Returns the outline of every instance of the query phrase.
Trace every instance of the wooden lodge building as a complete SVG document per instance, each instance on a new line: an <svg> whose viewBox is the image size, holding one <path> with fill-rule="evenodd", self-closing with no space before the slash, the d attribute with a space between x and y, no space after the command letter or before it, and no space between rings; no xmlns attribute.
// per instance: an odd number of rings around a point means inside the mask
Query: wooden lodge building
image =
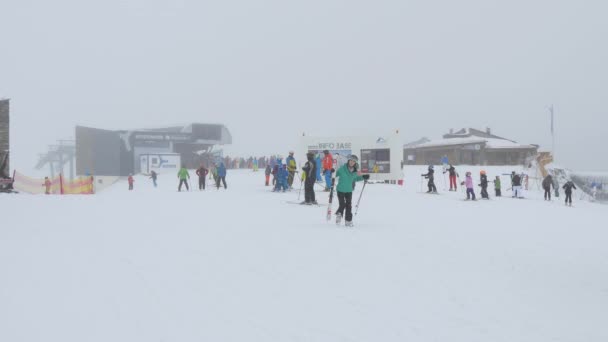
<svg viewBox="0 0 608 342"><path fill-rule="evenodd" d="M464 128L456 132L452 130L441 139L437 140L431 140L424 138L417 141L404 145L404 164L409 165L422 165L441 164L442 158L447 155L449 163L456 165L522 165L537 155L539 146L522 144L512 140L494 135L489 128L484 131L471 128Z"/></svg>

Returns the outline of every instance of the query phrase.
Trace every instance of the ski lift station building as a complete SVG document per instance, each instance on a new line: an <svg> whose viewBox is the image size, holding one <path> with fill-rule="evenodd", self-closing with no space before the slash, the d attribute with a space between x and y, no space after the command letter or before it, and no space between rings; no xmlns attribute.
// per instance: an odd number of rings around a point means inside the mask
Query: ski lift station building
<svg viewBox="0 0 608 342"><path fill-rule="evenodd" d="M205 161L205 154L211 154L215 147L232 143L231 134L225 126L220 124L211 124L193 123L189 125L150 129L126 130L107 130L87 127L77 126L75 135L76 159L76 171L78 175L113 176L124 176L141 172L147 173L153 169L158 172L163 170L176 172L183 165L189 168L195 168L199 166L200 162Z"/></svg>
<svg viewBox="0 0 608 342"><path fill-rule="evenodd" d="M321 159L323 156L323 151L327 150L332 154L334 161L334 168L336 169L344 164L348 155L353 154L359 158L360 167L362 172L370 174L370 180L396 183L403 179L402 171L403 143L399 134L396 132L390 135L378 137L358 137L354 136L338 137L316 137L303 135L301 139L298 159L302 165L305 161L305 155L309 152L321 154Z"/></svg>

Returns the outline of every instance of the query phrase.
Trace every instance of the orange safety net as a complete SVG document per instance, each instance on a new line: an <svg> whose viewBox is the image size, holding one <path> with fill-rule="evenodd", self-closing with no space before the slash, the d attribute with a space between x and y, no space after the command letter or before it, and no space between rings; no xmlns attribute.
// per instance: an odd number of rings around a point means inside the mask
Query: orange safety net
<svg viewBox="0 0 608 342"><path fill-rule="evenodd" d="M63 194L93 194L93 177L79 177L71 181L63 179Z"/></svg>
<svg viewBox="0 0 608 342"><path fill-rule="evenodd" d="M15 170L14 177L14 181L13 186L16 191L32 194L44 194L46 190L45 179L33 178L24 175L16 171ZM51 184L50 190L51 194L61 194L60 177L56 177L50 180Z"/></svg>
<svg viewBox="0 0 608 342"><path fill-rule="evenodd" d="M67 180L60 175L60 176L51 179L50 192L52 194L94 194L94 186L93 176L83 177L79 177L73 180ZM32 194L45 194L46 190L45 179L32 178L15 171L14 176L14 181L13 185L14 189L20 192Z"/></svg>

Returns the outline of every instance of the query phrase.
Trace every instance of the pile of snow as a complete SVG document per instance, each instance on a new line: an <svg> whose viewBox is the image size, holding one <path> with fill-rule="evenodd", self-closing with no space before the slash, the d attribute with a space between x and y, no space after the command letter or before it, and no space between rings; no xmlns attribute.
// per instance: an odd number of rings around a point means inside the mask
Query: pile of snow
<svg viewBox="0 0 608 342"><path fill-rule="evenodd" d="M228 171L228 190L177 192L177 177L159 176L159 188L152 188L151 180L138 176L132 192L124 181L95 196L0 195L4 215L0 231L0 341L465 341L608 341L605 318L608 314L608 232L603 224L608 216L605 206L576 200L574 208L565 207L560 201L544 202L538 190L530 190L523 201L507 197L475 202L462 202L463 192L444 192L440 171L436 180L441 195L420 194L420 175L426 168L405 167L405 186L374 184L366 186L353 230L324 221L326 208L286 204L297 199L299 192L273 193L264 184L263 172ZM487 167L489 178L513 170ZM461 175L468 169L478 176L478 168L458 167ZM317 192L319 202L327 203L327 193ZM503 179L503 194L509 197L507 179ZM356 201L363 186L360 182L353 197Z"/></svg>

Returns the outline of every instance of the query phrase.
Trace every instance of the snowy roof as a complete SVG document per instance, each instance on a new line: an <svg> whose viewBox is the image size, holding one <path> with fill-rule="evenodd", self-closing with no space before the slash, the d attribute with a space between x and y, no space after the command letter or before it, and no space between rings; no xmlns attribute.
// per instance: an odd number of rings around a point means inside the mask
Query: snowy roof
<svg viewBox="0 0 608 342"><path fill-rule="evenodd" d="M535 148L538 146L532 145L519 144L509 140L490 138L486 138L471 136L472 137L442 139L432 140L428 142L410 146L412 148L421 148L445 146L463 145L480 144L485 144L486 148L491 149L528 149Z"/></svg>

